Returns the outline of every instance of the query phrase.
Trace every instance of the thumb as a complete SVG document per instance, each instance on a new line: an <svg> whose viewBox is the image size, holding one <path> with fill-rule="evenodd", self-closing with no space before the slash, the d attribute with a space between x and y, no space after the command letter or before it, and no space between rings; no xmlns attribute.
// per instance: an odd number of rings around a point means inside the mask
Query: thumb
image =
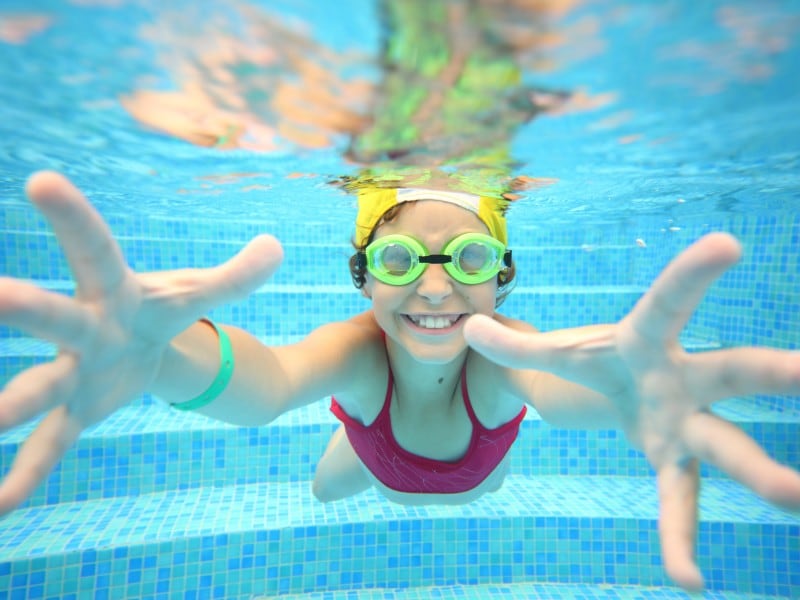
<svg viewBox="0 0 800 600"><path fill-rule="evenodd" d="M546 370L552 366L553 354L548 344L545 343L545 335L531 332L521 332L508 327L485 315L473 315L467 321L464 326L463 334L469 346L493 362L502 366L519 369L534 368Z"/></svg>
<svg viewBox="0 0 800 600"><path fill-rule="evenodd" d="M238 300L250 294L266 282L279 267L283 259L283 250L278 240L272 236L264 234L253 239L238 253L226 262L210 270L209 275L208 288L210 295L207 300L211 307L224 303Z"/></svg>

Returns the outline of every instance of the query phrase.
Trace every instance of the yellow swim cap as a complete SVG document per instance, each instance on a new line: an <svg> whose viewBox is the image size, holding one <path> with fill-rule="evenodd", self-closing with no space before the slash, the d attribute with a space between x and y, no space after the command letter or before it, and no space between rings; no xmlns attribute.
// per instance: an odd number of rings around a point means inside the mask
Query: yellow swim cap
<svg viewBox="0 0 800 600"><path fill-rule="evenodd" d="M481 196L467 193L419 188L363 188L358 191L358 211L356 222L355 242L358 248L363 248L376 225L385 212L392 207L403 202L419 200L434 200L452 203L476 214L487 227L492 237L507 245L507 230L504 212L508 203L506 199Z"/></svg>

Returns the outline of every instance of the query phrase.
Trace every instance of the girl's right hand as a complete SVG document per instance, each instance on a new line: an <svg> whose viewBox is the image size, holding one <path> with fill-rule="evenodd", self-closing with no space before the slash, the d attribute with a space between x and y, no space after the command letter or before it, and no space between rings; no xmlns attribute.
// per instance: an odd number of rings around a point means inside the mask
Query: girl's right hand
<svg viewBox="0 0 800 600"><path fill-rule="evenodd" d="M18 452L13 465L0 485L0 516L24 502L86 427L98 422L148 389L158 374L163 355L172 338L216 306L245 297L270 277L282 261L282 249L277 240L268 235L256 237L235 257L215 268L136 274L127 265L106 224L77 188L58 173L42 172L31 176L26 189L28 196L49 221L63 249L76 282L74 298L54 293L22 280L0 277L0 323L56 344L59 350L53 361L34 366L16 375L0 393L0 432L13 428L43 413L47 414Z"/></svg>

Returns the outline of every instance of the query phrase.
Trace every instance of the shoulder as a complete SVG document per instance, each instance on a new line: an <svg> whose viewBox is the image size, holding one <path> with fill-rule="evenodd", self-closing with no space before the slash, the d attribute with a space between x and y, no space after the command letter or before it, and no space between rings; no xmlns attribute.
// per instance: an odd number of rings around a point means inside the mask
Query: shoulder
<svg viewBox="0 0 800 600"><path fill-rule="evenodd" d="M296 345L296 351L306 353L306 358L312 358L319 362L320 368L327 364L335 365L343 380L347 381L358 375L364 365L369 366L375 362L376 354L385 355L382 333L371 311L366 311L344 321L339 321L326 324L314 330L303 340Z"/></svg>
<svg viewBox="0 0 800 600"><path fill-rule="evenodd" d="M346 320L327 323L315 329L305 338L304 342L314 343L323 340L329 341L336 340L338 346L351 346L355 349L380 337L380 330L370 309Z"/></svg>
<svg viewBox="0 0 800 600"><path fill-rule="evenodd" d="M370 384L385 357L381 332L370 310L350 319L326 324L314 330L301 340L291 345L267 348L279 365L285 384L288 388L287 397L291 398L286 411L335 394L349 413L353 398L362 397L361 388Z"/></svg>
<svg viewBox="0 0 800 600"><path fill-rule="evenodd" d="M329 356L329 360L337 364L335 381L329 392L349 415L368 423L376 416L383 404L388 380L388 362L383 332L378 325L371 310L359 314L345 321L330 323L319 328L310 334L306 340Z"/></svg>

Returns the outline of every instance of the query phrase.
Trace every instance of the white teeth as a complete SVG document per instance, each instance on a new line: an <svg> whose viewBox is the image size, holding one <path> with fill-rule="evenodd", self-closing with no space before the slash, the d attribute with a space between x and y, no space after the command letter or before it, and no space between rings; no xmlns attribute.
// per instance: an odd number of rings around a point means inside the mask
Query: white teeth
<svg viewBox="0 0 800 600"><path fill-rule="evenodd" d="M424 315L420 316L408 316L418 326L428 329L443 329L452 326L458 319L458 317L448 317L428 315Z"/></svg>

